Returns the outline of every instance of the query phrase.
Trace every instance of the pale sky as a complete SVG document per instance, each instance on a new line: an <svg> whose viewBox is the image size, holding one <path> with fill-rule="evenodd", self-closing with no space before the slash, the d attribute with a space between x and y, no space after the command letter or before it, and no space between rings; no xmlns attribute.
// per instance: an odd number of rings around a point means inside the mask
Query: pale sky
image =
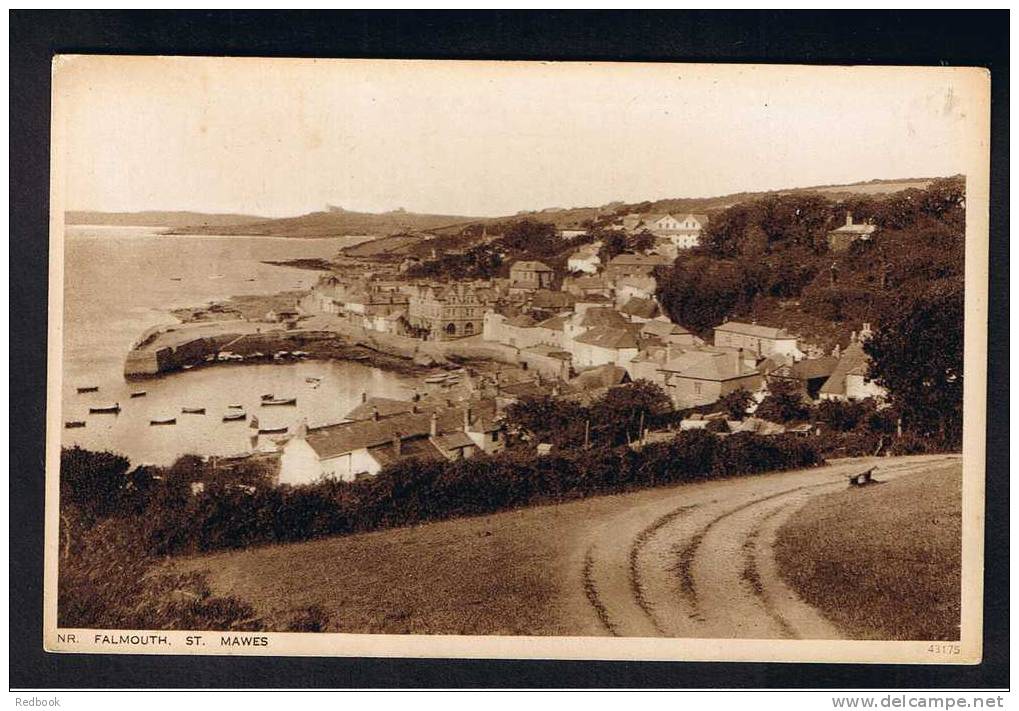
<svg viewBox="0 0 1019 711"><path fill-rule="evenodd" d="M373 213L401 207L411 211L478 216L508 215L523 210L722 194L885 178L943 176L966 171L965 136L971 131L978 91L973 70L898 68L832 68L654 64L70 57L55 62L54 177L66 208L120 211L175 209L283 216L324 209L326 203Z"/></svg>

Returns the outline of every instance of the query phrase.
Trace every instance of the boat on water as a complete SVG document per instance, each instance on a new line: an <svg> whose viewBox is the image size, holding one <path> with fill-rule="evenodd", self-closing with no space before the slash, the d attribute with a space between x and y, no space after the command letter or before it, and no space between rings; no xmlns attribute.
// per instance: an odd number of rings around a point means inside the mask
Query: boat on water
<svg viewBox="0 0 1019 711"><path fill-rule="evenodd" d="M239 411L231 412L229 411L223 415L222 420L223 422L238 421L242 421L246 419L246 413L243 411Z"/></svg>
<svg viewBox="0 0 1019 711"><path fill-rule="evenodd" d="M308 377L305 379L307 383L312 384L316 384L321 382L321 378L317 377Z"/></svg>
<svg viewBox="0 0 1019 711"><path fill-rule="evenodd" d="M243 405L239 404L231 404L227 406L230 409L243 409Z"/></svg>
<svg viewBox="0 0 1019 711"><path fill-rule="evenodd" d="M297 398L281 398L263 399L261 403L262 406L296 406L297 402Z"/></svg>
<svg viewBox="0 0 1019 711"><path fill-rule="evenodd" d="M90 407L88 412L91 414L118 414L122 410L118 402L110 405L102 405Z"/></svg>
<svg viewBox="0 0 1019 711"><path fill-rule="evenodd" d="M258 434L282 434L287 432L288 428L285 426L281 427L259 428L258 430Z"/></svg>
<svg viewBox="0 0 1019 711"><path fill-rule="evenodd" d="M195 407L182 407L181 414L193 414L202 415L206 414L206 408L202 407L201 408Z"/></svg>
<svg viewBox="0 0 1019 711"><path fill-rule="evenodd" d="M99 388L98 386L81 386L76 388L78 394L98 392Z"/></svg>
<svg viewBox="0 0 1019 711"><path fill-rule="evenodd" d="M183 280L182 279L181 277L171 277L170 280L179 282Z"/></svg>
<svg viewBox="0 0 1019 711"><path fill-rule="evenodd" d="M424 378L424 382L430 384L439 384L445 382L447 378L447 374L443 373Z"/></svg>
<svg viewBox="0 0 1019 711"><path fill-rule="evenodd" d="M144 397L147 395L147 391L135 391L130 394L131 399L132 398L137 398Z"/></svg>
<svg viewBox="0 0 1019 711"><path fill-rule="evenodd" d="M71 429L72 428L81 428L86 427L86 422L79 420L74 420L70 421L65 421L65 428Z"/></svg>
<svg viewBox="0 0 1019 711"><path fill-rule="evenodd" d="M176 417L168 417L166 418L159 418L150 420L150 426L176 425Z"/></svg>

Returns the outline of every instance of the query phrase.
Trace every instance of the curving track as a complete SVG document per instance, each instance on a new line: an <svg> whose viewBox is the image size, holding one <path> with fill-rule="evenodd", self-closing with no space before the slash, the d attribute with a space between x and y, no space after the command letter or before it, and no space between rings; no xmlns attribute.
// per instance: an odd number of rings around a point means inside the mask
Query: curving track
<svg viewBox="0 0 1019 711"><path fill-rule="evenodd" d="M932 456L850 460L817 469L710 482L676 487L673 494L594 523L587 529L574 554L574 578L579 584L570 587L574 609L584 608L585 631L592 634L638 637L837 639L844 635L796 595L780 578L773 554L774 541L781 524L795 513L810 497L846 488L848 474L878 464L876 479L884 481L938 467L950 460L956 467L959 456Z"/></svg>

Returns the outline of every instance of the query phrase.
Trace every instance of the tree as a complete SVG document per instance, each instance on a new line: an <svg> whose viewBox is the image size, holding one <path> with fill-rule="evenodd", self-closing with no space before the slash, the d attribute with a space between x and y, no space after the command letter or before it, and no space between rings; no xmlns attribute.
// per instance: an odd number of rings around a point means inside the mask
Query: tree
<svg viewBox="0 0 1019 711"><path fill-rule="evenodd" d="M666 392L657 384L644 379L639 379L633 382L611 388L591 405L591 417L600 438L604 438L609 444L619 444L638 439L641 434L641 426L649 427L660 417L672 410L672 403Z"/></svg>
<svg viewBox="0 0 1019 711"><path fill-rule="evenodd" d="M626 251L628 245L626 237L623 233L616 231L609 231L604 233L601 238L602 242L602 247L599 255L603 263L607 263L611 259Z"/></svg>
<svg viewBox="0 0 1019 711"><path fill-rule="evenodd" d="M755 412L756 417L774 422L783 423L805 419L809 413L809 409L804 401L804 395L799 386L792 381L784 379L774 379L768 382L769 394L760 404Z"/></svg>
<svg viewBox="0 0 1019 711"><path fill-rule="evenodd" d="M730 419L737 420L743 419L747 415L747 410L753 401L752 395L745 388L740 388L727 394L720 399L717 404L719 410L726 413Z"/></svg>
<svg viewBox="0 0 1019 711"><path fill-rule="evenodd" d="M656 239L652 233L646 230L643 230L637 234L632 236L629 241L629 249L638 252L643 252L650 249L655 245Z"/></svg>
<svg viewBox="0 0 1019 711"><path fill-rule="evenodd" d="M525 397L507 407L504 420L508 430L526 437L533 442L545 442L562 446L583 444L586 422L589 416L587 410L575 402L547 396Z"/></svg>
<svg viewBox="0 0 1019 711"><path fill-rule="evenodd" d="M128 482L127 475L130 464L128 458L109 452L96 452L76 447L61 449L60 478L60 498L62 511L65 507L78 507L82 517L89 525L95 518L102 518L117 512L118 505Z"/></svg>
<svg viewBox="0 0 1019 711"><path fill-rule="evenodd" d="M748 309L760 287L761 275L740 262L728 260L724 261L702 256L693 256L679 259L672 268L660 271L656 298L673 321L700 332L705 332L735 313Z"/></svg>
<svg viewBox="0 0 1019 711"><path fill-rule="evenodd" d="M938 437L943 446L954 448L961 445L962 427L964 297L962 285L956 281L936 285L918 296L900 312L889 314L871 339L864 344L864 350L871 357L870 376L888 391L892 403L902 415L904 427L920 436Z"/></svg>
<svg viewBox="0 0 1019 711"><path fill-rule="evenodd" d="M558 237L556 228L554 224L527 218L514 223L503 232L502 245L510 251L539 255L548 254L554 251Z"/></svg>

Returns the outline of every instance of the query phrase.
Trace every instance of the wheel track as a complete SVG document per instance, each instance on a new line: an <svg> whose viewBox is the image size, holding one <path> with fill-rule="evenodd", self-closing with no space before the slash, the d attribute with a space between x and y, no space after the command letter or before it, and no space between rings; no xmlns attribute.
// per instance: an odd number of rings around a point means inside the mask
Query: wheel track
<svg viewBox="0 0 1019 711"><path fill-rule="evenodd" d="M685 536L686 545L671 545L674 563L667 570L648 567L648 548L661 546L664 538L688 523L684 515L732 500L732 496L670 508L662 513L662 506L645 506L627 515L654 517L632 535L620 530L620 544L630 537L624 560L610 552L616 540L609 540L608 550L591 543L584 548L582 569L582 583L587 605L594 611L599 626L613 636L698 636L707 621L702 613L693 566L705 539L720 523L751 509L785 497L799 497L825 487L836 489L847 470L872 462L880 464L880 460L862 460L835 464L827 481L796 486L755 498L723 512ZM778 528L804 501L794 500L767 513L753 525L740 547L743 552L742 585L784 637L800 637L798 626L816 631L824 627L823 623L800 624L804 611L815 613L781 582L770 552ZM879 475L896 477L933 465L959 461L956 456L939 460L899 461L882 465ZM615 575L609 561L616 559L626 567L626 581L606 581L605 576ZM673 576L672 595L663 595L661 580L667 571ZM596 529L602 538L609 539L608 531L615 531L614 520ZM658 586L650 591L645 579L647 573L652 574ZM791 612L797 617L797 625L791 625L782 612ZM609 584L609 596L598 587L603 583ZM759 479L748 484L766 485L771 482ZM633 619L638 610L644 624L639 624ZM777 602L773 597L771 587L779 593ZM625 604L620 595L631 598Z"/></svg>

